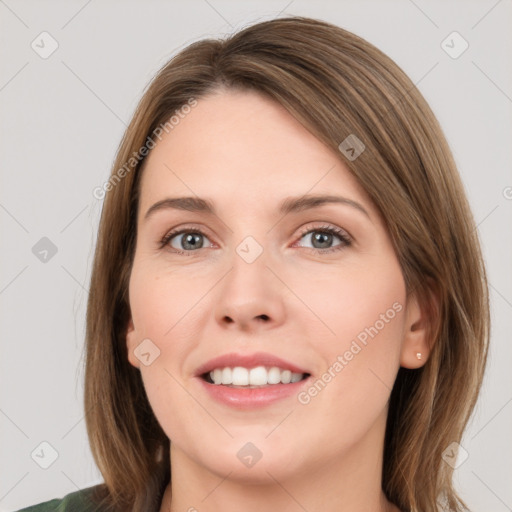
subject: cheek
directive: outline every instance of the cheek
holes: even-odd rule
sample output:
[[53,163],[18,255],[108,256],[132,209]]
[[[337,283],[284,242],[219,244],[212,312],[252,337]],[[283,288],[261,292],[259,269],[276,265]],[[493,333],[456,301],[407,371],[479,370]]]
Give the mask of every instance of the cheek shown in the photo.
[[[405,293],[401,272],[386,273],[366,271],[360,274],[354,273],[345,277],[338,287],[333,289],[330,294],[331,300],[326,301],[325,314],[326,321],[334,333],[332,337],[337,340],[336,347],[337,351],[358,353],[358,359],[364,359],[370,357],[387,357],[397,353],[399,348],[403,331],[403,316]],[[359,354],[355,345],[359,345],[361,349]],[[359,357],[364,353],[365,357]],[[347,353],[348,358],[352,357]]]
[[[336,346],[336,350],[350,350],[351,341],[357,339],[363,345],[367,342],[366,348],[370,346],[370,339],[381,340],[378,344],[374,342],[376,352],[380,347],[389,349],[389,343],[399,344],[403,326],[403,318],[401,313],[404,308],[405,296],[405,285],[401,269],[398,262],[392,253],[381,252],[380,255],[370,254],[356,264],[352,264],[324,276],[319,280],[310,281],[308,297],[308,302],[322,320],[330,332],[330,339],[323,337],[331,348]],[[302,292],[306,294],[306,287]]]
[[204,293],[204,280],[193,276],[186,272],[174,272],[148,261],[144,260],[134,265],[130,281],[130,303],[134,322],[139,334],[164,342],[164,340],[174,338],[172,343],[176,344],[175,337],[182,329],[184,325],[190,325],[201,309],[201,305],[198,301]]
[[183,388],[181,372],[182,363],[187,354],[195,345],[197,337],[190,329],[196,327],[201,308],[199,303],[194,307],[202,293],[199,293],[201,284],[197,281],[186,279],[177,273],[170,273],[164,269],[156,271],[149,260],[135,261],[130,281],[130,299],[131,311],[135,329],[135,345],[145,339],[151,340],[159,350],[159,355],[148,366],[140,364],[141,376],[152,410],[169,439],[185,437],[187,426],[198,419],[193,417],[198,405]]
[[[329,410],[335,425],[342,421],[346,432],[351,432],[355,435],[362,425],[370,425],[386,406],[399,366],[400,352],[404,329],[405,284],[398,262],[391,260],[382,260],[380,265],[366,265],[360,269],[352,267],[351,271],[325,281],[322,288],[315,285],[308,302],[320,317],[329,330],[322,329],[323,335],[317,336],[315,350],[320,354],[324,365],[312,385],[301,398],[301,403],[308,403],[319,410]],[[308,337],[315,339],[311,331]]]
[[312,320],[306,323],[305,328],[309,328],[308,339],[314,340],[315,350],[321,357],[324,367],[321,372],[329,369],[336,363],[336,368],[340,371],[330,370],[337,375],[333,380],[351,379],[350,393],[365,394],[372,385],[379,384],[387,393],[391,389],[399,367],[400,352],[404,331],[405,285],[400,267],[396,259],[390,256],[365,265],[343,268],[336,272],[317,276],[306,286],[306,282],[297,283],[298,294],[308,297],[307,304],[316,316],[308,315]]

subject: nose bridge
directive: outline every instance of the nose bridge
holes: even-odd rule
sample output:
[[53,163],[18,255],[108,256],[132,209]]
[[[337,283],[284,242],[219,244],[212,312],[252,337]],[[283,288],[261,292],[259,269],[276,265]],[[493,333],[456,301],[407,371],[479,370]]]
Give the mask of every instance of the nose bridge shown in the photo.
[[[248,265],[252,265],[254,263],[259,259],[264,260],[268,259],[268,243],[266,248],[264,246],[264,241],[262,240],[262,236],[259,236],[260,242],[253,235],[248,235],[237,245],[235,251],[239,258]],[[265,252],[265,257],[261,259],[261,257]]]
[[252,323],[264,319],[273,323],[282,321],[283,312],[282,295],[279,282],[267,266],[272,266],[270,250],[266,247],[252,235],[247,235],[235,247],[229,259],[229,265],[230,269],[223,280],[223,284],[219,290],[216,301],[216,317],[219,322],[230,323],[236,323],[245,328]]
[[229,262],[231,270],[227,276],[227,287],[234,297],[244,301],[249,301],[261,295],[269,293],[272,286],[271,280],[272,274],[267,267],[270,263],[271,256],[268,247],[265,246],[252,235],[247,235],[234,247],[234,251],[229,259]]

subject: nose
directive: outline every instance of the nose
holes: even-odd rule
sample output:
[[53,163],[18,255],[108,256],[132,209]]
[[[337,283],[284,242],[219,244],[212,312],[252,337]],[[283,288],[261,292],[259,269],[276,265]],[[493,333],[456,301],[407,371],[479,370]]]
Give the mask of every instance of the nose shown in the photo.
[[276,268],[270,268],[269,264],[273,266],[264,250],[253,262],[236,252],[231,259],[231,267],[223,279],[216,292],[215,303],[215,319],[223,328],[247,332],[257,330],[275,328],[285,321],[284,292],[284,285],[276,276]]

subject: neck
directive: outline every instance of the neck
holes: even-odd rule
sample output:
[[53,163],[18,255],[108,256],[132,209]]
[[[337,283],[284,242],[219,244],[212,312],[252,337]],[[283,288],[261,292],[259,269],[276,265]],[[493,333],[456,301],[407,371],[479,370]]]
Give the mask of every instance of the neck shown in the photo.
[[284,477],[265,470],[267,477],[255,483],[249,483],[245,480],[235,479],[228,470],[225,475],[217,474],[197,462],[171,443],[171,483],[167,486],[162,502],[160,512],[176,512],[180,511],[201,512],[233,512],[241,510],[245,512],[258,512],[262,510],[279,510],[283,512],[302,512],[306,510],[321,510],[325,512],[361,512],[371,510],[375,512],[400,512],[398,508],[387,500],[381,488],[382,466],[383,428],[382,421],[380,419],[360,442],[345,453],[334,456],[331,460],[319,462],[302,473]]

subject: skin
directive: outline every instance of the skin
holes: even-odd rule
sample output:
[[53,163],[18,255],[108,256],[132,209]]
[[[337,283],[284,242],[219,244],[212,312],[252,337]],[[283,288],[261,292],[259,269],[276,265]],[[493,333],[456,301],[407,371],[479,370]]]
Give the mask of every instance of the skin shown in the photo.
[[[382,451],[389,395],[400,366],[417,369],[427,361],[426,319],[415,296],[407,297],[403,276],[388,233],[376,207],[350,173],[339,154],[326,147],[281,106],[254,92],[219,91],[202,99],[150,153],[143,173],[137,225],[137,242],[129,289],[131,316],[126,337],[129,361],[140,371],[154,413],[171,441],[171,482],[167,487],[160,511],[240,511],[378,511],[399,510],[387,501],[381,489]],[[238,410],[210,399],[194,375],[197,367],[212,358],[227,353],[269,352],[307,369],[316,380],[329,369],[366,327],[372,326],[396,302],[402,307],[307,405],[300,403],[295,395],[257,410]],[[336,194],[360,203],[369,216],[346,204],[330,204],[282,216],[276,211],[283,198],[307,194]],[[217,215],[163,208],[144,220],[147,210],[161,199],[180,196],[198,196],[213,201]],[[319,245],[312,236],[325,225],[337,226],[350,235],[352,243],[346,246],[335,234],[328,245]],[[192,249],[183,246],[186,235],[178,235],[162,249],[158,242],[175,227],[204,232]],[[264,252],[250,265],[235,250],[246,236],[254,237]],[[134,349],[148,337],[161,352],[147,367],[135,356]],[[261,451],[263,457],[250,469],[240,462],[236,453],[249,441]],[[341,245],[343,249],[327,253],[321,248]]]

